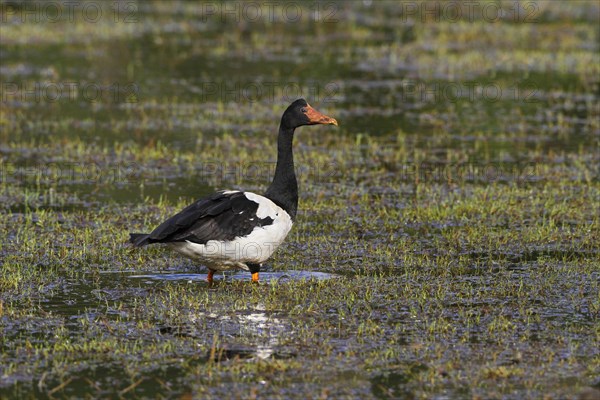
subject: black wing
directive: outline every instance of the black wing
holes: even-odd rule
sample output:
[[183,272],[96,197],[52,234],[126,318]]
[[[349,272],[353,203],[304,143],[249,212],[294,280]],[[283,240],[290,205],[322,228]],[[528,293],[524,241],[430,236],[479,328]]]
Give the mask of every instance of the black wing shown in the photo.
[[130,242],[137,246],[141,246],[152,243],[161,243],[187,241],[203,244],[210,240],[227,241],[248,235],[255,227],[273,224],[273,219],[269,217],[261,219],[256,214],[259,204],[247,198],[243,192],[227,192],[221,191],[207,198],[199,200],[187,207],[177,214],[166,220],[149,234],[131,234]]

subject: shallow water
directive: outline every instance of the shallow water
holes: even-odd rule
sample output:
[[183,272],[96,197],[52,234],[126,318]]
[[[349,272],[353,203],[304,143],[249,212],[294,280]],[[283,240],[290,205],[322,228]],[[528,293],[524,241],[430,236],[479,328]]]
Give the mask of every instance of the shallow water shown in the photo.
[[[282,272],[262,272],[259,274],[260,278],[260,283],[269,283],[273,281],[279,282],[284,281],[309,280],[309,279],[324,280],[340,277],[335,274],[313,271],[290,271]],[[133,275],[128,277],[132,279],[139,279],[145,282],[156,281],[182,281],[191,282],[206,281],[207,274],[162,274],[155,274]],[[216,273],[214,277],[215,281],[245,280],[249,279],[248,273],[239,273],[223,275]]]

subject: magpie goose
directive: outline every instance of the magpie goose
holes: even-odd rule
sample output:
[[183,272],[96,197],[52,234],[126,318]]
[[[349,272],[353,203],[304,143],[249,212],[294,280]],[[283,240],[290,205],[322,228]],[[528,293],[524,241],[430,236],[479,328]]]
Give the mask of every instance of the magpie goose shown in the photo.
[[261,265],[272,255],[288,234],[296,217],[298,201],[298,188],[294,167],[292,145],[295,129],[300,126],[320,124],[329,125],[338,125],[336,120],[321,113],[313,108],[303,99],[297,99],[283,113],[280,123],[277,144],[277,162],[273,181],[264,195],[234,190],[219,191],[208,197],[198,200],[165,221],[149,234],[130,233],[130,242],[137,247],[155,243],[166,243],[179,253],[196,260],[208,267],[207,282],[212,283],[215,271],[223,271],[237,268],[251,271],[253,282],[258,282]]

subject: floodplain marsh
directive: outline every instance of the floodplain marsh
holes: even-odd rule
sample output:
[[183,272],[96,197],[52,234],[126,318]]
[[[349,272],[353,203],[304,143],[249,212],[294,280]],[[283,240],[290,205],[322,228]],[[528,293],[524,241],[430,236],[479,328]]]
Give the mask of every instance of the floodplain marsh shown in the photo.
[[[0,41],[2,92],[0,127],[0,398],[237,398],[576,399],[600,391],[600,190],[599,5],[595,2],[533,2],[521,17],[454,19],[445,14],[406,14],[408,2],[333,2],[301,8],[304,17],[291,21],[278,4],[274,19],[215,14],[190,2],[122,2],[128,8],[107,10],[105,16],[91,22],[80,14],[54,22],[24,14],[19,2],[3,2]],[[136,250],[127,244],[128,232],[147,231],[192,201],[222,188],[263,192],[274,174],[277,124],[287,103],[301,96],[340,123],[339,129],[297,129],[294,153],[300,184],[299,218],[285,243],[265,266],[264,282],[254,286],[245,272],[219,276],[213,288],[204,283],[206,269],[160,246]],[[515,2],[499,2],[507,11]]]

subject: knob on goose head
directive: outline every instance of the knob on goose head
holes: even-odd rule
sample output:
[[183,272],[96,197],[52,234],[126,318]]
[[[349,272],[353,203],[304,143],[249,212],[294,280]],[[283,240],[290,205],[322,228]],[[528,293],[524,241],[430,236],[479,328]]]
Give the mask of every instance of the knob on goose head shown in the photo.
[[281,125],[283,128],[292,129],[306,125],[314,125],[318,124],[331,125],[338,125],[336,120],[321,113],[310,106],[306,101],[307,100],[301,98],[293,102],[285,111],[282,116]]

